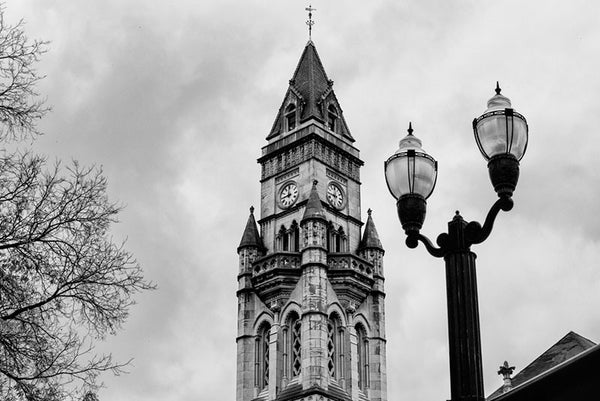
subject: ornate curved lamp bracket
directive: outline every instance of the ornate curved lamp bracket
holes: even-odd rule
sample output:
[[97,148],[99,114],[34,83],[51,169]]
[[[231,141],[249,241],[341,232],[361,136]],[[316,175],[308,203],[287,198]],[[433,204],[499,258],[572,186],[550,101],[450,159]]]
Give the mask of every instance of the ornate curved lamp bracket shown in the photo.
[[452,238],[449,233],[441,233],[437,238],[436,242],[439,247],[435,246],[430,239],[416,230],[409,232],[406,238],[406,244],[409,248],[413,249],[417,247],[419,242],[422,242],[429,254],[439,258],[444,257],[450,252],[454,252],[458,250],[469,250],[471,245],[481,243],[487,239],[491,233],[496,218],[500,210],[507,211],[511,210],[514,204],[513,199],[509,196],[502,196],[491,207],[487,215],[483,227],[479,222],[475,221],[470,222],[464,226],[464,230],[459,230],[465,234],[453,234]]
[[509,211],[513,208],[514,202],[510,196],[502,196],[491,207],[486,217],[483,227],[477,221],[469,222],[465,229],[465,241],[468,246],[481,243],[487,239],[491,233],[496,218],[500,210]]
[[[406,241],[406,245],[412,249],[417,247],[419,241],[421,241],[427,250],[432,256],[437,257],[442,257],[446,255],[446,250],[442,247],[438,248],[433,245],[429,238],[418,232],[407,235]],[[443,236],[448,234],[441,234],[438,238],[437,242],[441,247],[440,238]]]

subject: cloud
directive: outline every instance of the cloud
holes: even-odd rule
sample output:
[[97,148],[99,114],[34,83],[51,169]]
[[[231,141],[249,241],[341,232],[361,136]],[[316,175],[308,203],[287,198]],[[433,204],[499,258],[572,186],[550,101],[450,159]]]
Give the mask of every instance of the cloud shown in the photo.
[[[435,238],[458,208],[466,219],[482,220],[496,196],[489,182],[486,166],[474,143],[470,120],[484,112],[496,80],[529,122],[531,139],[522,167],[514,211],[500,214],[491,237],[477,248],[484,368],[488,392],[501,383],[494,373],[506,358],[520,369],[570,330],[600,341],[600,325],[596,316],[599,277],[595,269],[600,223],[595,212],[599,202],[597,157],[599,29],[595,20],[599,8],[586,2],[545,2],[544,7],[512,1],[484,4],[468,0],[451,6],[428,0],[414,3],[386,1],[355,6],[337,1],[312,3],[317,10],[313,38],[365,163],[361,173],[363,208],[371,207],[385,251],[389,398],[449,398],[444,262],[430,257],[423,248],[407,250],[392,199],[383,180],[383,161],[393,153],[410,120],[425,149],[440,161],[439,181],[431,199],[423,232]],[[258,157],[307,38],[302,4],[290,2],[162,2],[130,1],[79,2],[27,0],[6,6],[11,20],[24,16],[29,36],[53,41],[39,68],[48,77],[39,88],[55,109],[42,123],[46,135],[34,144],[35,149],[54,157],[103,165],[110,182],[110,196],[127,204],[113,235],[128,239],[128,244],[160,289],[140,297],[123,332],[100,346],[120,359],[136,358],[129,376],[103,378],[108,387],[100,392],[100,399],[137,400],[234,399],[235,365],[237,247],[251,206],[260,202]]]

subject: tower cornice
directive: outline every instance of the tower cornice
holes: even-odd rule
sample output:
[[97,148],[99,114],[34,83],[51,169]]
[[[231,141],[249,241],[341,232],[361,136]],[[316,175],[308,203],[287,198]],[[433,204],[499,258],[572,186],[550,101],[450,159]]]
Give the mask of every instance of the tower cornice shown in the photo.
[[359,157],[359,150],[352,145],[341,139],[329,131],[321,127],[312,120],[285,136],[267,145],[262,148],[262,156],[256,161],[261,163],[271,156],[276,155],[283,152],[291,147],[317,137],[319,141],[332,145],[356,160],[361,166],[365,163]]
[[341,176],[360,184],[360,167],[365,164],[359,157],[359,150],[314,125],[310,125],[301,130],[297,131],[286,137],[263,148],[263,155],[256,161],[262,165],[261,182],[283,173],[312,159],[320,161]]

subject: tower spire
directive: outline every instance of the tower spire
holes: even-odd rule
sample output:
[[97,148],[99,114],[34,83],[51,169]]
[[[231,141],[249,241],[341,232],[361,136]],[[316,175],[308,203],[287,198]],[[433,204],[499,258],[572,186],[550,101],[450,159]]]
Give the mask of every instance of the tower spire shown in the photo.
[[364,232],[362,239],[359,245],[359,249],[363,249],[372,248],[383,250],[383,248],[373,221],[372,216],[372,210],[368,208],[368,216],[367,221],[365,225]]
[[239,245],[238,249],[246,247],[253,247],[259,249],[263,247],[262,241],[258,230],[254,216],[254,208],[252,205],[250,208],[250,214],[243,234]]
[[304,214],[302,220],[303,221],[310,219],[319,219],[326,220],[325,216],[318,193],[317,188],[318,181],[314,180]]
[[311,7],[313,6],[312,5],[308,5],[310,6],[304,9],[307,11],[308,11],[308,18],[309,18],[306,22],[307,26],[308,24],[309,34],[309,40],[311,40],[312,28],[312,27],[315,23],[312,19],[312,11],[316,11],[316,9]]

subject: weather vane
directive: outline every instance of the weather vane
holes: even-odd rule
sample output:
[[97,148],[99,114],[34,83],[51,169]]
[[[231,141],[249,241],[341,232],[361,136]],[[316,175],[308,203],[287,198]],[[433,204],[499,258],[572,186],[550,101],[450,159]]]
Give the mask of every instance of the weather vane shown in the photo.
[[315,23],[312,19],[312,11],[316,11],[316,9],[311,7],[313,6],[312,5],[308,5],[310,6],[304,9],[307,11],[308,11],[308,15],[309,19],[306,22],[307,26],[308,24],[309,32],[309,40],[311,40],[312,27]]

